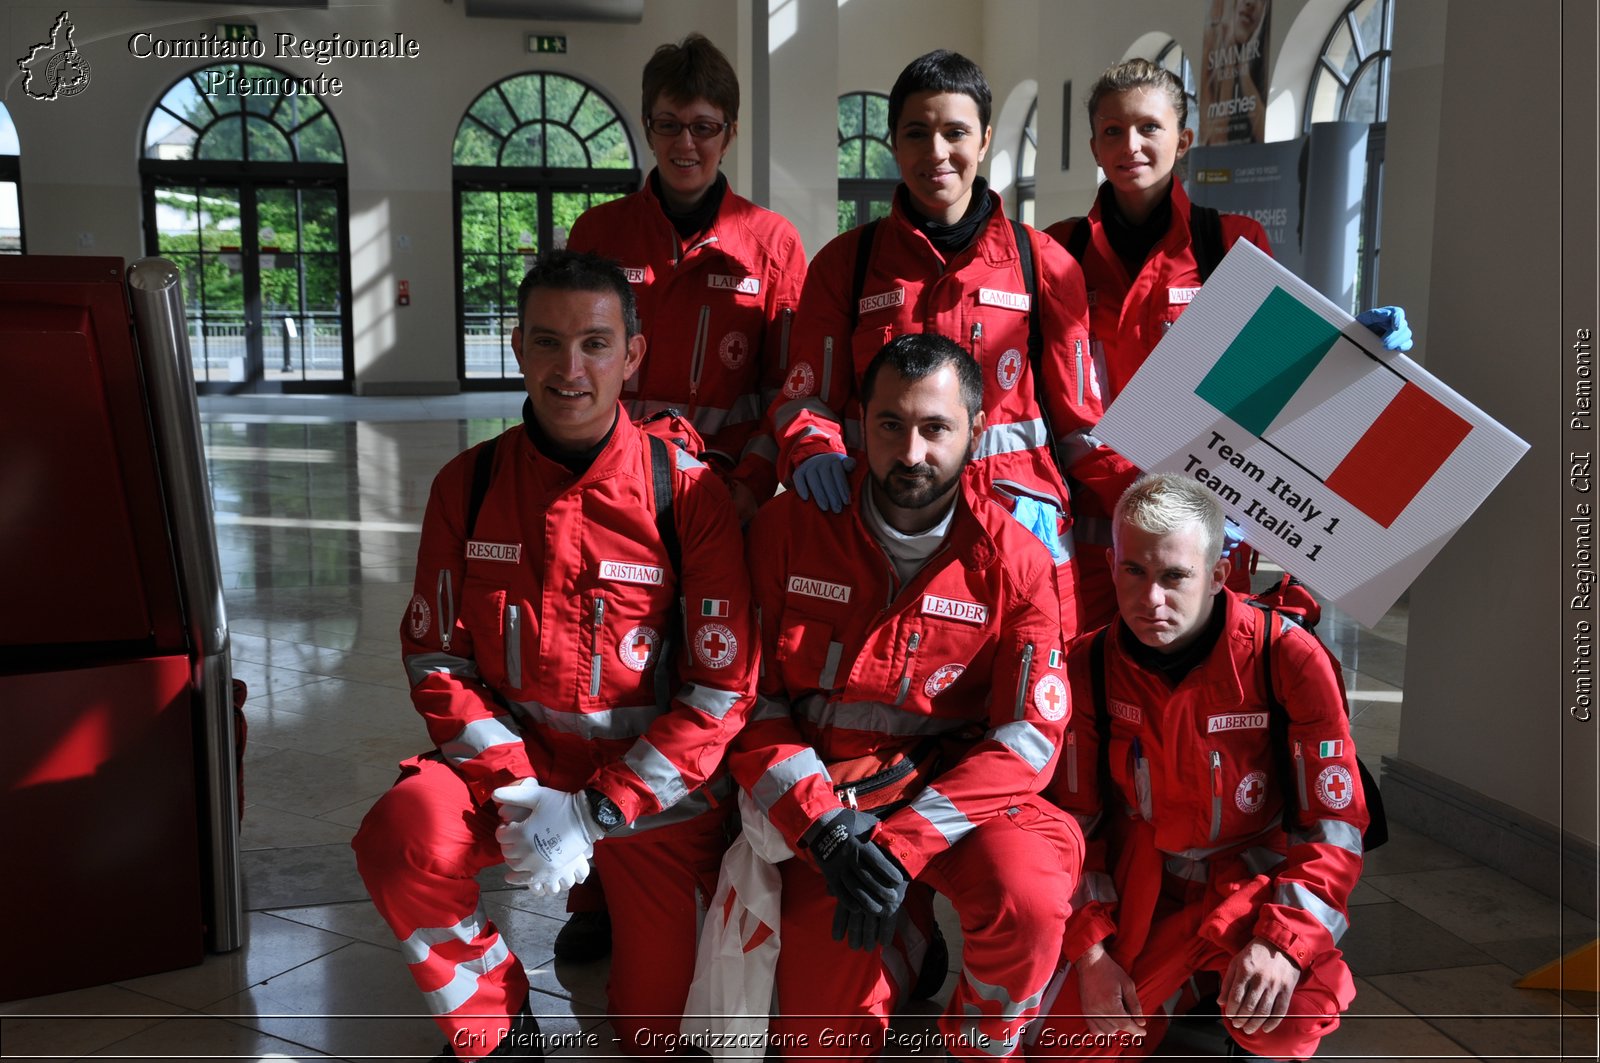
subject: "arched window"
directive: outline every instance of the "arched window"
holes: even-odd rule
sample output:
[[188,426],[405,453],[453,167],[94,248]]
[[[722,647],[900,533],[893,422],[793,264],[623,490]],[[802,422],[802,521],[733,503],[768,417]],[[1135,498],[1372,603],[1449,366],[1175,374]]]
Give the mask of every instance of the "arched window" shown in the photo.
[[544,249],[562,247],[575,219],[591,206],[625,195],[638,187],[641,177],[630,132],[618,111],[596,89],[563,74],[533,72],[510,76],[489,87],[472,102],[458,125],[452,152],[458,270],[458,377],[466,388],[520,387],[519,371],[509,345],[511,328],[516,325],[516,291],[532,257]]
[[1393,23],[1392,5],[1389,0],[1352,0],[1329,31],[1310,79],[1303,118],[1303,129],[1308,132],[1312,123],[1325,121],[1384,122],[1387,118]]
[[842,233],[867,221],[888,216],[900,174],[890,143],[888,123],[888,97],[882,93],[858,92],[840,96],[838,102],[839,187],[838,196],[838,231]]
[[336,120],[316,96],[300,93],[300,78],[261,64],[223,63],[192,72],[171,85],[152,109],[145,126],[141,164],[147,253],[165,256],[181,268],[196,384],[203,391],[348,391],[352,373],[346,171],[342,138]]
[[1352,0],[1330,28],[1309,81],[1302,127],[1308,134],[1313,122],[1340,121],[1368,123],[1367,166],[1364,190],[1353,310],[1358,311],[1376,306],[1380,263],[1381,211],[1393,27],[1392,0]]
[[1037,147],[1038,143],[1037,128],[1038,101],[1036,97],[1031,104],[1022,129],[1019,147],[1016,186],[1017,218],[1030,226],[1035,222]]
[[0,103],[0,254],[25,254],[21,215],[20,172],[20,144],[15,126],[4,103]]
[[1198,131],[1198,107],[1197,88],[1192,65],[1187,58],[1182,48],[1175,39],[1170,38],[1154,57],[1153,62],[1174,74],[1182,83],[1187,105],[1187,117],[1185,128]]

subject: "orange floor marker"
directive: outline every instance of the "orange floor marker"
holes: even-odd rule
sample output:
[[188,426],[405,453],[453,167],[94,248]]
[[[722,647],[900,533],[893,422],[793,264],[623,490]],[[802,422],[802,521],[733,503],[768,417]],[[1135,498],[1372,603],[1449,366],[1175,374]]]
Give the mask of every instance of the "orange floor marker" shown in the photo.
[[1600,938],[1558,959],[1535,970],[1516,983],[1518,988],[1560,989],[1590,992],[1600,992]]

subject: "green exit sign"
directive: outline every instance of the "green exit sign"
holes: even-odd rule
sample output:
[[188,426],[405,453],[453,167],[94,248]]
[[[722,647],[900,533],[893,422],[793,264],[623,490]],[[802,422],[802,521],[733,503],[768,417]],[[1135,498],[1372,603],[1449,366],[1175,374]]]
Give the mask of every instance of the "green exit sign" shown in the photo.
[[563,35],[547,35],[527,34],[527,50],[534,54],[566,54],[568,50],[567,43],[567,37]]
[[249,23],[216,23],[216,35],[225,41],[253,41],[259,39],[256,25]]

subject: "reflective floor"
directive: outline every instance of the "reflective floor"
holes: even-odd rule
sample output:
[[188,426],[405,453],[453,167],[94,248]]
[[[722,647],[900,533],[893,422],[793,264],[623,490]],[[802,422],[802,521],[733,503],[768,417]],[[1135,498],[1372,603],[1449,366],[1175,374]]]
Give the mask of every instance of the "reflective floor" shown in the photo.
[[[397,643],[429,482],[448,457],[517,420],[521,395],[477,394],[424,399],[208,398],[201,401],[232,635],[234,674],[249,683],[244,857],[249,944],[194,968],[0,1006],[0,1056],[6,1059],[430,1059],[442,1039],[423,1012],[392,935],[375,914],[356,875],[349,840],[365,811],[395,778],[395,763],[427,744],[422,725],[409,704]],[[1430,839],[1395,825],[1391,844],[1369,856],[1344,945],[1360,994],[1341,1028],[1324,1042],[1321,1056],[1385,1059],[1595,1058],[1596,997],[1513,988],[1519,976],[1596,937],[1594,922]],[[598,1047],[573,1047],[571,1055],[625,1055],[602,1019],[607,964],[557,965],[551,943],[563,920],[562,906],[507,888],[491,870],[483,875],[489,909],[528,969],[545,1032],[592,1033]],[[1372,632],[1332,614],[1321,631],[1345,664],[1357,746],[1376,776],[1382,756],[1397,751],[1407,616],[1401,604]],[[1169,1055],[1220,1051],[1220,1028],[1190,1024],[1174,1033],[1162,1050]],[[909,1031],[925,1026],[936,1009],[927,1005],[899,1021]],[[947,909],[941,915],[953,944],[960,932]]]

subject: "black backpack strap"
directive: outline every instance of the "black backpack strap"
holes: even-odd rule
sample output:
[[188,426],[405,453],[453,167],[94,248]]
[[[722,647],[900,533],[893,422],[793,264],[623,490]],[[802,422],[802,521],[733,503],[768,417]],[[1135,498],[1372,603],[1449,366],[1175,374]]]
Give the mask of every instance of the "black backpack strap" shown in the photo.
[[1075,217],[1068,220],[1074,227],[1068,239],[1063,246],[1072,257],[1081,264],[1091,236],[1091,227],[1086,217]]
[[1192,251],[1195,257],[1200,281],[1204,283],[1214,271],[1226,253],[1221,223],[1221,214],[1216,209],[1191,203],[1189,220]]
[[1110,722],[1107,688],[1106,642],[1110,625],[1099,630],[1092,638],[1089,649],[1091,689],[1094,706],[1094,725],[1097,744],[1097,771],[1102,793],[1102,809],[1110,807],[1109,800],[1115,791],[1110,769]]
[[672,480],[671,476],[674,457],[667,441],[655,435],[646,433],[649,446],[655,517],[658,533],[668,556],[675,577],[681,576],[681,549],[673,512]]
[[1011,220],[1025,290],[1030,300],[1029,311],[1028,359],[1032,376],[1036,403],[1046,430],[1047,439],[1046,446],[1049,453],[1055,455],[1055,435],[1045,400],[1045,384],[1042,370],[1043,334],[1041,319],[1041,303],[1039,298],[1033,246],[1029,229],[1023,222]]
[[477,518],[490,485],[498,440],[497,436],[481,445],[475,457],[473,472],[466,514],[464,538],[470,540],[474,532]]
[[849,308],[849,334],[853,335],[859,319],[861,301],[871,261],[871,255],[876,229],[882,219],[874,219],[861,226],[856,253]]

